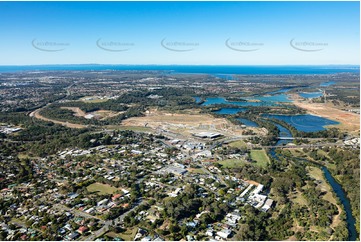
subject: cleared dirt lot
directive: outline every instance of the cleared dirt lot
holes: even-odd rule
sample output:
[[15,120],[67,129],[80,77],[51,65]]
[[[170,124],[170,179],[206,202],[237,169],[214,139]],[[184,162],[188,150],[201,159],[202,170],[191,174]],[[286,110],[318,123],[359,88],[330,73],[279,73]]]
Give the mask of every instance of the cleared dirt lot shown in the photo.
[[80,117],[84,117],[89,114],[91,114],[100,119],[105,119],[109,118],[114,117],[122,113],[124,113],[124,111],[122,112],[117,112],[106,110],[98,110],[93,112],[87,113],[77,107],[61,107],[61,109],[66,109],[74,112],[74,116]]
[[127,119],[122,122],[123,125],[144,126],[146,125],[152,127],[156,127],[165,123],[179,124],[183,124],[198,127],[196,126],[203,125],[226,125],[230,123],[227,120],[222,118],[215,118],[210,115],[206,114],[189,114],[169,113],[155,110],[151,110],[143,117],[136,117]]
[[237,135],[241,134],[242,130],[238,127],[227,120],[223,118],[215,118],[208,114],[201,114],[197,112],[193,111],[186,112],[182,113],[171,113],[154,109],[147,111],[146,116],[142,117],[134,117],[124,120],[122,123],[123,126],[130,126],[149,127],[155,129],[161,129],[168,130],[185,135],[190,135],[195,132],[202,131],[214,131],[219,132],[225,135]]
[[125,113],[124,111],[118,112],[111,111],[107,110],[99,110],[92,113],[101,117],[101,119],[105,119],[109,118],[114,117],[123,113]]
[[61,107],[61,109],[63,109],[70,110],[74,112],[74,116],[81,117],[83,117],[87,114],[79,108],[77,107]]

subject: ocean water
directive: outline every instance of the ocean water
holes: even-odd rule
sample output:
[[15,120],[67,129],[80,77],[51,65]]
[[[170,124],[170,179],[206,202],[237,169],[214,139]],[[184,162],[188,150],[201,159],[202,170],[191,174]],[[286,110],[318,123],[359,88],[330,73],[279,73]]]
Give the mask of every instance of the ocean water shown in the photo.
[[[151,71],[164,71],[174,73],[182,73],[209,74],[218,76],[236,74],[331,74],[347,72],[350,73],[359,73],[360,67],[355,65],[343,66],[327,65],[329,66],[257,66],[245,65],[241,66],[237,65],[121,65],[99,64],[79,64],[75,65],[12,65],[0,66],[0,72],[38,71],[93,71],[116,70],[128,70]],[[229,76],[225,76],[224,77],[229,78]]]
[[314,132],[323,130],[327,129],[323,126],[329,125],[332,125],[339,124],[339,122],[331,120],[321,117],[308,114],[302,115],[277,115],[265,114],[264,117],[275,118],[283,121],[291,125],[297,129],[297,130],[307,132]]

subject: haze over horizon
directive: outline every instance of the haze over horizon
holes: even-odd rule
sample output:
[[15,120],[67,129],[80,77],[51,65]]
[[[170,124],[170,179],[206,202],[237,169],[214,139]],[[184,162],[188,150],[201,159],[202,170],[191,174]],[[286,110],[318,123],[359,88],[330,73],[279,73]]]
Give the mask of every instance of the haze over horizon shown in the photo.
[[78,64],[98,63],[108,65],[359,65],[360,42],[359,9],[359,2],[0,2],[0,29],[3,35],[0,41],[0,51],[3,57],[0,61],[0,65],[29,65]]

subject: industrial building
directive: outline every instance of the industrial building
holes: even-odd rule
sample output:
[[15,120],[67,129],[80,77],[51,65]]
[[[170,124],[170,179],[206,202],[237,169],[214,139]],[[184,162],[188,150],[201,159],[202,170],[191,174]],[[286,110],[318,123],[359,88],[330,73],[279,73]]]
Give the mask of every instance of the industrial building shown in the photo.
[[201,138],[207,138],[214,139],[222,136],[223,135],[219,133],[209,132],[202,132],[198,133],[194,133],[193,136]]

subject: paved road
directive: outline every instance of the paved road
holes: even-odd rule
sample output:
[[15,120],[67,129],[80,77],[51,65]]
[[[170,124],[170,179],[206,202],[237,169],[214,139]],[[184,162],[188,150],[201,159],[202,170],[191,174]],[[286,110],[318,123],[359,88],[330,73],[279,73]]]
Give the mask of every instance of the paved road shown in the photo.
[[0,142],[4,142],[19,143],[29,143],[32,141],[16,141],[9,139],[0,139]]
[[93,241],[98,237],[105,233],[109,230],[109,228],[113,223],[116,224],[122,223],[125,217],[128,214],[132,211],[133,211],[139,206],[144,203],[144,202],[145,201],[140,198],[137,204],[131,209],[120,216],[113,220],[108,220],[104,222],[104,226],[100,229],[94,232],[94,233],[87,237],[81,240],[86,241]]
[[267,146],[259,146],[255,145],[251,147],[254,148],[280,148],[282,149],[287,148],[291,149],[306,148],[313,148],[327,146],[337,146],[341,147],[346,146],[342,143],[343,144],[339,143],[340,144],[334,143],[322,143],[318,144],[312,144],[294,145],[289,145],[281,146],[283,145]]
[[70,212],[78,216],[91,219],[96,219],[100,221],[100,222],[104,224],[107,222],[97,217],[84,212],[76,209],[71,209],[65,206],[66,205],[59,204],[55,204],[54,207],[55,208],[59,210],[66,211]]

